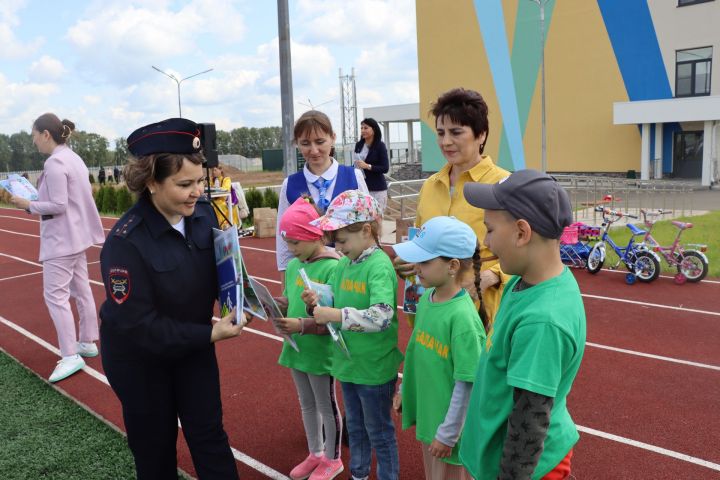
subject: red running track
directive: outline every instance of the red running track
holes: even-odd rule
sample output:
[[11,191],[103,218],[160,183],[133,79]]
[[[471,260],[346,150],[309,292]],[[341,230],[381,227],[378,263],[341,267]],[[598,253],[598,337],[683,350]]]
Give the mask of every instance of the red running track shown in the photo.
[[[720,478],[719,417],[715,412],[720,394],[720,305],[717,301],[720,285],[716,280],[676,287],[668,277],[651,284],[625,285],[623,275],[604,271],[595,276],[577,270],[576,275],[585,299],[588,322],[588,345],[585,358],[568,403],[582,434],[573,458],[573,474],[582,479],[632,478],[637,479]],[[268,325],[255,321],[240,338],[218,344],[226,431],[235,450],[242,479],[278,478],[306,455],[306,446],[294,387],[287,371],[276,364],[281,346]],[[39,222],[19,211],[0,208],[0,347],[46,379],[57,361],[56,336],[42,299],[42,279],[37,261]],[[89,373],[81,373],[57,384],[57,388],[123,430],[119,403],[103,379],[100,359],[88,359]],[[250,274],[259,277],[275,295],[280,292],[274,257],[274,239],[241,239]],[[402,479],[423,478],[421,457],[412,431],[398,432]],[[99,247],[88,250],[89,269],[98,308],[104,297],[98,263]],[[183,439],[178,440],[180,467],[193,475],[194,471]],[[401,317],[401,347],[405,347],[411,329]],[[103,222],[107,230],[115,221],[106,217]]]

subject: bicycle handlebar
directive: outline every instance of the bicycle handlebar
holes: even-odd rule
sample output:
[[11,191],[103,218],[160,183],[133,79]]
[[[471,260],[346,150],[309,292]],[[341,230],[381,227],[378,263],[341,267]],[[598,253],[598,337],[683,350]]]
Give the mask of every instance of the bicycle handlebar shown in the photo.
[[635,215],[613,210],[601,206],[597,206],[593,209],[598,212],[602,212],[603,217],[606,218],[607,215],[611,215],[619,219],[623,217],[633,218],[634,220],[639,218]]

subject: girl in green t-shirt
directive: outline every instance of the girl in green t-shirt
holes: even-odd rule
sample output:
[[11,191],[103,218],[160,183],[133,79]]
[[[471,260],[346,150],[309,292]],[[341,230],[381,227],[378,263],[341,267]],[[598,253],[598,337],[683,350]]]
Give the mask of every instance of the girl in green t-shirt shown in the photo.
[[[279,222],[279,233],[295,258],[287,265],[283,295],[275,300],[279,305],[287,308],[286,318],[279,320],[280,327],[286,334],[291,334],[298,347],[298,352],[285,341],[278,363],[290,369],[298,393],[309,452],[308,456],[288,474],[292,480],[323,478],[332,478],[344,470],[340,454],[342,422],[335,393],[335,379],[330,375],[332,346],[330,337],[317,326],[312,318],[305,318],[305,305],[301,298],[304,286],[299,270],[303,268],[312,281],[327,284],[340,258],[335,252],[326,248],[323,241],[323,231],[311,225],[311,221],[320,217],[310,198],[299,198],[284,213]],[[323,430],[326,438],[323,444]]]
[[379,246],[379,231],[382,218],[378,204],[373,197],[356,189],[340,193],[330,204],[324,216],[311,223],[323,230],[331,233],[336,249],[345,256],[339,261],[331,282],[334,295],[334,307],[318,306],[318,295],[307,289],[302,296],[318,324],[332,323],[341,330],[350,356],[337,348],[333,349],[332,373],[342,384],[350,451],[350,469],[353,479],[364,479],[370,475],[371,451],[375,449],[378,480],[398,480],[399,460],[395,430],[391,415],[391,405],[402,355],[398,348],[398,326],[396,310],[397,281],[391,261]]
[[480,281],[479,248],[476,235],[470,227],[453,217],[439,216],[426,221],[413,240],[392,246],[403,261],[414,263],[418,277],[426,289],[417,306],[414,327],[407,347],[403,381],[400,391],[393,400],[393,407],[402,413],[402,428],[416,427],[416,438],[421,441],[426,479],[431,480],[470,479],[469,475],[458,459],[458,445],[468,406],[476,369],[485,339],[485,331],[474,302],[462,286],[466,276],[474,274],[476,286]]

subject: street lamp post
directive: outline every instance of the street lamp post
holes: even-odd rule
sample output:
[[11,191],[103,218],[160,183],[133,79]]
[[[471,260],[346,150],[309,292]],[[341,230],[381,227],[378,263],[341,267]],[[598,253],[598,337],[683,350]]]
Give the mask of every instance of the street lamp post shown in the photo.
[[546,118],[545,95],[545,64],[544,53],[545,31],[545,6],[549,0],[530,0],[538,5],[540,10],[540,43],[541,65],[541,169],[543,172],[547,172],[547,158],[546,135]]
[[178,99],[179,117],[182,118],[181,103],[180,88],[180,84],[185,80],[198,76],[202,74],[207,73],[213,70],[213,68],[204,71],[179,79],[174,75],[166,72],[154,66],[152,66],[153,69],[161,73],[175,81],[177,85]]

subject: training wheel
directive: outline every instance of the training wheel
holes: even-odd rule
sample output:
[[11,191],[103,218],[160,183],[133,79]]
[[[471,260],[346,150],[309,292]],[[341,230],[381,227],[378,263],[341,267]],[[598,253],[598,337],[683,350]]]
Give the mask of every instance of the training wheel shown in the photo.
[[686,283],[687,279],[687,277],[682,273],[677,273],[674,277],[674,283],[678,285],[682,285]]
[[632,273],[627,273],[625,277],[625,280],[628,285],[633,285],[636,281],[636,275]]

